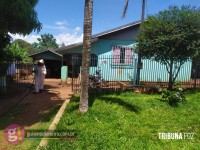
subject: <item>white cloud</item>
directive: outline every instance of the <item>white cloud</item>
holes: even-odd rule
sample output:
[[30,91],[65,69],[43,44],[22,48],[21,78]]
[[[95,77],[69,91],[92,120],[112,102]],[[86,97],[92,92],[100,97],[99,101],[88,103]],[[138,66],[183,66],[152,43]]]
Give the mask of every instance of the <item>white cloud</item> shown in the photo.
[[69,30],[70,29],[66,26],[68,25],[67,21],[58,21],[50,25],[46,24],[45,23],[43,27],[45,28],[43,29],[47,29],[48,31],[48,29],[56,31],[56,30],[60,32],[68,32]]
[[83,38],[83,34],[79,35],[78,35],[74,33],[75,34],[69,34],[71,33],[63,34],[64,33],[57,35],[54,36],[58,44],[60,44],[64,43],[65,45],[69,45],[75,43],[82,42]]
[[55,22],[56,25],[60,26],[67,25],[67,21],[59,21]]
[[[59,45],[63,43],[66,45],[69,45],[75,43],[82,42],[83,38],[83,34],[79,35],[75,33],[65,33],[67,34],[62,33],[61,34],[55,35],[53,35],[56,40],[57,44],[59,44]],[[38,42],[37,39],[37,38],[41,38],[40,37],[39,35],[35,35],[31,34],[32,35],[23,36],[18,34],[12,35],[14,34],[10,34],[14,41],[16,39],[21,39],[26,41],[32,44],[34,42]]]
[[[69,28],[68,25],[67,21],[57,21],[50,25],[47,25],[47,24],[43,26],[43,33],[45,29],[46,33],[48,33],[52,34],[56,40],[57,44],[59,44],[59,45],[63,43],[66,45],[69,45],[75,43],[82,42],[83,40],[83,36],[81,27],[78,26],[74,28]],[[41,36],[33,34],[32,34],[25,36],[23,36],[18,34],[12,35],[14,34],[9,34],[12,36],[13,40],[18,39],[22,39],[30,43],[37,42],[38,42],[37,39],[38,38]]]
[[80,27],[76,27],[75,30],[77,32],[81,31],[81,28]]
[[15,39],[21,39],[27,41],[27,42],[32,43],[37,42],[37,38],[41,37],[38,35],[28,35],[24,36],[19,34],[10,34],[9,32],[9,35],[13,38],[13,42]]
[[44,25],[44,28],[54,30],[58,30],[63,31],[67,30],[67,27],[62,25],[63,26],[56,26],[48,25]]

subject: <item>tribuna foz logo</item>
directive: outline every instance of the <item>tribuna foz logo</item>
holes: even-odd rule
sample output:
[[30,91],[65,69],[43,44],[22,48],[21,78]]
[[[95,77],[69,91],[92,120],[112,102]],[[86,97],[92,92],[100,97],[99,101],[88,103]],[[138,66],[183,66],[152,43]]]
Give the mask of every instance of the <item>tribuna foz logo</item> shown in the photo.
[[187,139],[193,139],[194,137],[194,133],[158,133],[159,139],[170,139],[174,140]]

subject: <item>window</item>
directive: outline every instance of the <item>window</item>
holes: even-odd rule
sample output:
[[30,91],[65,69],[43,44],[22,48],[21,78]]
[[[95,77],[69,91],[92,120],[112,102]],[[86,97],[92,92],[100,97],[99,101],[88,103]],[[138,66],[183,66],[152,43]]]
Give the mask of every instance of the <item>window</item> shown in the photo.
[[82,55],[80,54],[72,54],[71,57],[71,62],[72,64],[70,65],[75,66],[81,66],[82,60]]
[[[66,58],[67,62],[67,65],[77,66],[81,66],[82,62],[82,54],[71,54],[66,56],[69,56]],[[96,67],[98,63],[98,56],[95,54],[91,54],[90,57],[90,67]]]
[[112,64],[120,64],[131,65],[133,62],[133,48],[129,47],[117,46],[115,46],[111,49],[113,49],[112,60]]
[[91,54],[90,59],[90,67],[96,67],[98,63],[98,58],[96,54]]
[[125,48],[121,48],[120,51],[120,63],[125,63]]

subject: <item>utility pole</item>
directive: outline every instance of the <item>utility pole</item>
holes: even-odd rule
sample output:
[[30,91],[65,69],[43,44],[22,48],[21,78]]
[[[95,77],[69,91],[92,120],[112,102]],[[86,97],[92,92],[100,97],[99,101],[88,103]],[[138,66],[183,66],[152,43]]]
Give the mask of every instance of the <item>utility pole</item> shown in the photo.
[[[138,50],[138,57],[137,70],[136,81],[136,85],[140,85],[140,69],[142,69],[142,65],[141,56],[140,52]],[[141,21],[141,25],[144,20],[145,10],[145,6],[146,0],[142,0],[142,10]]]

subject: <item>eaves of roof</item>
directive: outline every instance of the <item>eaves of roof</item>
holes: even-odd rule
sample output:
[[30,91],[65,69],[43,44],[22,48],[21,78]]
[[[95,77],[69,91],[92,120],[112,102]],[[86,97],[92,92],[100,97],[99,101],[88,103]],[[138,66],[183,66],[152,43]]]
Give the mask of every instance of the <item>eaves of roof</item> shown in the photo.
[[43,50],[31,53],[26,56],[31,57],[35,55],[43,53],[49,51],[61,57],[62,57],[62,55],[56,52],[54,52],[56,51],[50,48]]
[[120,26],[116,28],[110,29],[112,30],[108,30],[104,32],[103,32],[93,35],[93,38],[98,38],[105,35],[110,34],[114,32],[121,31],[119,30],[127,29],[127,28],[135,26],[141,24],[141,21],[135,21],[137,22],[133,22],[122,26]]
[[[83,44],[83,42],[78,42],[80,43],[77,43],[69,45],[55,49],[54,51],[58,52],[59,53],[61,51],[69,49],[80,46],[84,45]],[[97,38],[92,38],[91,41],[92,43],[98,40]]]

